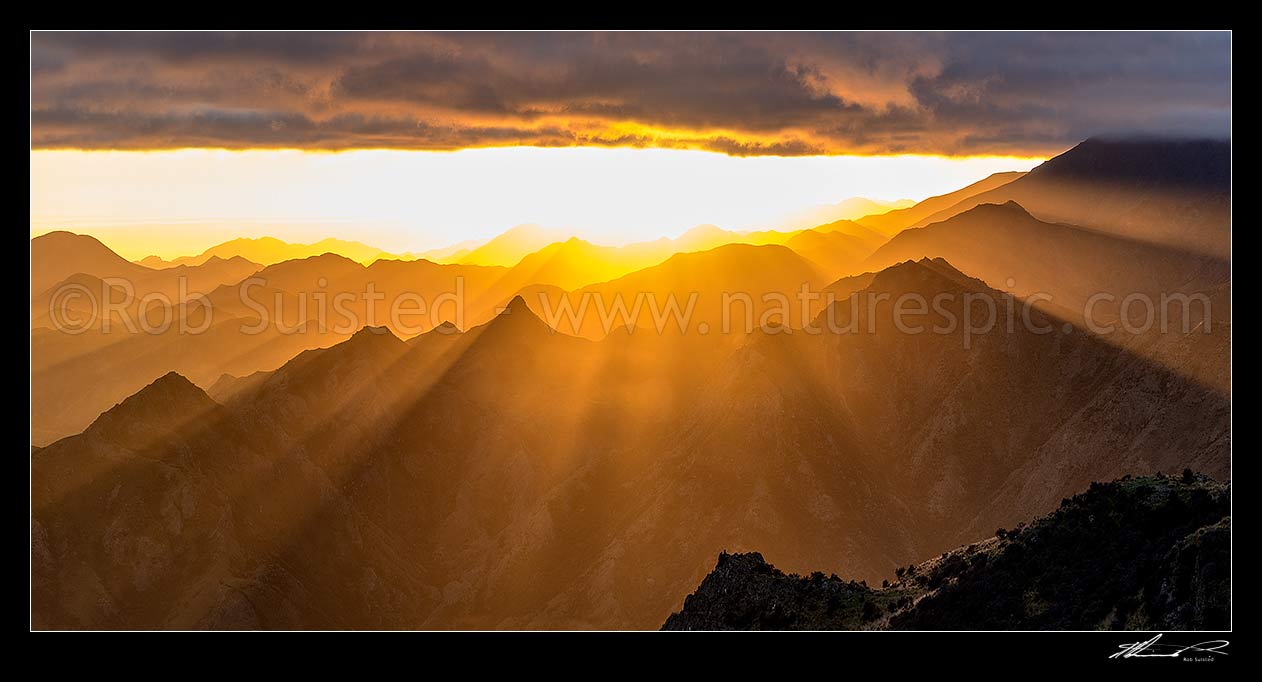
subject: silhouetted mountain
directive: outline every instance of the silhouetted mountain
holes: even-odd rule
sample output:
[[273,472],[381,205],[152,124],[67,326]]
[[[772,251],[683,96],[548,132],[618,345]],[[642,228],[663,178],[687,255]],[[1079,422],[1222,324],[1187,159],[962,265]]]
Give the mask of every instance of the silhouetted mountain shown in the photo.
[[941,221],[984,203],[999,204],[1014,200],[1040,220],[1074,225],[1139,242],[1145,242],[1222,259],[1230,257],[1230,190],[1231,142],[1220,140],[1139,139],[1109,139],[1093,138],[1046,162],[1016,180],[986,192],[975,194],[912,225],[918,227]]
[[76,273],[32,297],[30,312],[31,316],[31,329],[43,328],[49,331],[66,322],[74,324],[81,320],[93,327],[99,326],[107,320],[117,328],[124,329],[124,312],[132,315],[135,311],[135,306],[128,306],[122,311],[116,311],[111,305],[108,314],[104,312],[101,302],[120,303],[127,300],[127,291],[120,285],[107,284],[100,278],[86,273]]
[[464,241],[454,244],[429,250],[415,254],[416,258],[441,263],[454,263],[473,250],[487,241],[483,239],[475,239]]
[[570,239],[547,246],[524,257],[508,271],[496,286],[497,293],[508,295],[530,285],[551,285],[568,290],[578,289],[584,286],[613,279],[643,268],[655,265],[669,257],[673,251],[668,240],[637,243],[619,247],[598,246],[577,238]]
[[406,256],[391,254],[360,242],[329,238],[310,244],[289,243],[272,237],[238,238],[214,246],[195,256],[180,257],[167,261],[155,256],[146,257],[139,263],[156,268],[165,268],[187,265],[191,266],[200,265],[213,258],[229,259],[242,258],[266,266],[289,260],[302,259],[326,253],[334,253],[365,265],[379,259],[401,260]]
[[730,242],[732,233],[712,224],[702,224],[690,228],[678,237],[672,240],[678,252],[687,252],[708,250]]
[[[395,624],[392,605],[433,603],[418,582],[416,565],[391,555],[391,541],[346,505],[337,487],[303,449],[282,444],[269,422],[224,409],[179,377],[165,377],[106,414],[85,432],[38,451],[32,456],[32,627],[176,629],[203,628],[275,628],[287,622],[330,622],[345,627]],[[327,571],[350,566],[368,580],[355,587]]]
[[809,230],[804,230],[801,234],[808,232],[833,233],[839,233],[859,240],[871,250],[888,241],[888,236],[882,233],[867,227],[855,221],[847,220],[841,220],[815,226]]
[[187,292],[207,294],[220,285],[237,283],[263,269],[259,264],[239,256],[224,258],[213,256],[204,260],[198,265],[179,265],[161,270],[153,276],[140,280],[137,287],[149,291],[163,291],[173,300],[178,300],[179,278],[183,277]]
[[[139,321],[139,301],[150,295],[160,295],[168,301],[177,302],[184,296],[207,293],[223,284],[238,282],[259,270],[259,265],[238,257],[229,259],[212,258],[200,265],[153,269],[127,261],[93,237],[65,232],[53,232],[31,239],[31,327],[55,327],[63,313],[53,307],[67,306],[75,314],[84,313],[82,319],[91,320],[96,305],[96,320],[88,326],[97,327],[106,316],[103,295],[110,290],[110,301],[123,311],[133,323]],[[112,312],[109,316],[113,322],[122,322],[122,312]],[[102,279],[117,278],[124,281],[106,286]]]
[[674,239],[664,238],[648,242],[640,242],[626,245],[633,249],[645,249],[660,255],[658,262],[674,254],[705,251],[729,244],[742,244],[755,245],[782,244],[800,231],[798,230],[779,231],[775,230],[733,231],[710,224],[701,224],[693,227]]
[[666,238],[617,246],[601,246],[574,237],[548,245],[521,258],[474,307],[484,311],[486,300],[503,301],[529,287],[551,286],[570,291],[613,280],[662,263],[676,254],[704,251],[731,244],[763,245],[785,243],[797,237],[799,246],[824,261],[821,265],[832,267],[838,262],[848,264],[870,254],[885,239],[850,221],[838,221],[818,229],[829,234],[823,237],[812,231],[788,232],[732,232],[709,225],[698,226],[676,239]]
[[[311,324],[306,333],[285,333],[270,325],[259,334],[245,334],[240,330],[257,325],[257,318],[242,318],[225,311],[222,315],[217,312],[210,326],[201,333],[183,333],[177,323],[158,333],[132,332],[118,325],[108,332],[94,328],[78,335],[49,330],[32,331],[32,442],[47,444],[82,429],[104,409],[130,395],[172,368],[209,387],[224,373],[242,375],[276,367],[306,348],[328,345],[344,338]],[[296,324],[295,312],[288,312],[287,324]],[[158,317],[162,310],[155,305],[152,315]],[[293,304],[285,310],[295,311]]]
[[804,230],[783,244],[818,265],[821,271],[830,277],[838,277],[850,274],[870,255],[883,240],[877,241],[855,236],[838,231],[826,231],[823,226],[814,230]]
[[[656,244],[664,251],[665,256],[681,253],[687,253],[712,250],[720,246],[732,244],[744,244],[757,246],[773,244],[784,244],[802,230],[766,230],[738,231],[726,230],[711,224],[704,224],[693,227],[675,239],[664,239],[653,242],[644,242],[643,245]],[[850,221],[835,221],[839,224],[844,224]]]
[[101,415],[84,432],[90,435],[102,435],[118,443],[134,445],[139,449],[182,429],[191,422],[216,409],[216,403],[200,389],[179,374],[171,371]]
[[[1189,352],[1141,353],[1134,343],[1121,345],[1063,325],[1062,320],[1034,308],[1025,322],[1022,303],[956,270],[943,260],[927,260],[898,264],[878,273],[853,299],[863,305],[869,295],[889,294],[871,316],[863,306],[853,315],[850,299],[839,301],[816,321],[817,328],[844,332],[820,337],[839,354],[823,356],[813,373],[839,381],[843,399],[882,462],[899,463],[904,494],[920,496],[925,507],[917,524],[961,541],[971,532],[1042,513],[1066,493],[1124,473],[1195,467],[1217,477],[1229,476],[1230,393],[1225,384],[1205,381],[1206,373]],[[1211,333],[1170,331],[1159,336],[1162,344],[1207,349],[1215,367],[1228,368],[1229,354],[1221,352],[1230,335],[1229,325],[1215,325]],[[1011,324],[1011,330],[970,336],[961,329],[939,332],[966,319],[965,300],[971,300],[971,320],[986,320],[993,305],[996,331]],[[926,302],[950,295],[921,314],[902,316],[901,327],[892,320],[894,305],[909,293]],[[777,344],[788,354],[811,348],[797,339],[767,339],[766,357]],[[955,506],[971,509],[965,530],[955,527],[940,513]],[[1160,435],[1127,423],[1120,414],[1150,414]]]
[[[189,329],[202,329],[206,314],[204,306],[147,306],[146,313],[160,332],[149,333],[134,323],[139,320],[138,302],[126,309],[134,325],[113,324],[107,333],[98,324],[84,333],[43,335],[32,345],[33,429],[36,444],[45,444],[83,429],[97,414],[167,371],[176,370],[203,386],[212,386],[224,373],[241,376],[275,368],[303,350],[333,345],[367,324],[394,325],[395,334],[411,337],[448,317],[466,325],[478,323],[492,315],[494,301],[485,295],[505,275],[505,268],[438,264],[427,261],[378,260],[368,267],[336,254],[327,254],[275,264],[255,273],[253,263],[212,258],[201,266],[146,270],[146,277],[198,279],[193,273],[205,271],[235,278],[237,263],[248,273],[238,282],[205,289],[212,313],[209,329],[200,333],[182,333],[181,319]],[[32,301],[32,325],[47,325],[50,296],[41,296]],[[58,304],[89,306],[75,314],[91,314],[90,299],[58,299]],[[405,294],[418,298],[426,306],[421,314],[419,304],[396,305]],[[85,280],[82,285],[96,292],[100,280]],[[151,279],[139,279],[137,287],[150,287]],[[461,293],[465,304],[456,304]]]
[[1231,587],[1230,487],[1187,471],[1182,478],[1155,477],[1127,478],[1105,484],[1093,483],[1088,491],[1063,500],[1057,512],[917,565],[901,568],[880,588],[816,572],[808,576],[788,575],[768,564],[759,553],[720,554],[717,566],[662,627],[668,630],[826,630],[830,629],[963,630],[1196,630],[1229,628]]
[[1011,182],[1026,174],[1022,172],[1003,172],[993,174],[984,179],[953,192],[928,198],[910,207],[862,217],[855,220],[861,225],[888,235],[892,235],[916,224],[928,217],[950,208],[971,197],[991,190]]
[[797,326],[803,317],[796,296],[804,285],[816,292],[829,278],[816,264],[782,245],[729,244],[706,251],[675,254],[660,264],[611,280],[570,292],[534,291],[528,303],[550,326],[567,333],[591,339],[604,338],[612,329],[630,324],[668,334],[691,333],[712,334],[722,342],[738,336],[775,317]]
[[525,256],[553,243],[564,241],[573,235],[561,229],[547,228],[532,224],[525,224],[513,227],[470,250],[458,259],[459,263],[471,265],[498,266],[510,267],[516,264]]
[[[1162,294],[1202,292],[1230,279],[1230,266],[1228,261],[1070,225],[1048,223],[1031,216],[1020,204],[1010,201],[1003,204],[980,204],[946,220],[899,233],[864,261],[861,269],[877,270],[903,260],[942,256],[971,273],[1023,297],[1037,294],[1053,296],[1051,302],[1076,316],[1071,321],[1082,326],[1087,302],[1101,294],[1112,294],[1112,300],[1097,300],[1092,306],[1093,317],[1102,323],[1116,318],[1123,298],[1140,293],[1156,303]],[[1221,320],[1229,319],[1229,310],[1219,310]]]
[[257,389],[273,372],[265,370],[260,370],[241,377],[226,373],[221,376],[205,391],[211,398],[221,404],[227,404],[238,396]]
[[817,206],[804,210],[795,212],[778,221],[775,228],[782,231],[793,231],[813,228],[819,225],[841,221],[852,221],[868,216],[880,215],[890,211],[904,209],[914,206],[916,202],[905,199],[890,202],[874,200],[862,197],[853,197],[834,204]]
[[44,292],[57,283],[79,273],[88,274],[100,278],[108,277],[139,278],[151,273],[149,269],[130,262],[115,253],[95,238],[63,231],[55,231],[31,239],[31,284],[30,291],[32,298]]
[[156,269],[171,266],[170,262],[156,255],[150,255],[134,262],[137,264],[147,267]]
[[839,220],[826,225],[820,225],[810,230],[804,230],[785,241],[784,245],[818,264],[825,274],[835,278],[857,273],[863,261],[887,241],[888,237],[850,220]]
[[515,296],[491,321],[481,327],[471,330],[478,338],[479,342],[484,343],[493,338],[513,343],[528,344],[554,334],[554,330],[535,315],[521,296]]
[[833,301],[846,299],[854,293],[867,287],[877,275],[873,272],[867,272],[841,278],[825,287],[821,292],[824,301]]
[[429,341],[435,338],[439,338],[461,334],[462,332],[455,324],[449,321],[443,321],[439,325],[428,331],[418,335],[408,340],[409,344],[415,345]]
[[[77,273],[52,285],[31,299],[32,326],[50,325],[51,305],[79,305],[89,310],[94,300],[100,305],[107,287],[101,278],[120,278],[122,282],[111,282],[108,287],[116,292],[110,297],[112,314],[126,311],[131,320],[139,319],[140,300],[156,295],[164,298],[149,301],[148,308],[166,301],[178,303],[182,298],[208,294],[220,286],[238,283],[261,269],[258,265],[238,257],[228,260],[215,257],[198,266],[177,266],[159,270],[142,269],[122,275]],[[65,298],[66,287],[74,288],[84,296],[74,298]]]
[[[885,237],[849,220],[837,220],[833,211],[817,220],[806,222],[800,228],[783,230],[731,231],[709,224],[696,225],[674,239],[666,237],[614,246],[592,244],[560,230],[531,225],[516,226],[490,240],[469,242],[420,254],[417,258],[428,258],[436,262],[510,266],[515,272],[511,278],[519,287],[531,284],[549,284],[571,289],[617,277],[661,262],[675,254],[710,250],[728,244],[782,244],[800,232],[802,228],[817,227],[822,231],[840,231],[865,239],[875,237],[882,242]],[[827,229],[819,223],[829,223]]]

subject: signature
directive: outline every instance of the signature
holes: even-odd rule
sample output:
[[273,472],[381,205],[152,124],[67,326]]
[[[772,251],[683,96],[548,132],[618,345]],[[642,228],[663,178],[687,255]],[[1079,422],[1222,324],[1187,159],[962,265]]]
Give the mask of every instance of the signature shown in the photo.
[[1207,654],[1211,657],[1218,654],[1227,655],[1223,649],[1230,643],[1226,640],[1212,640],[1190,645],[1175,645],[1158,643],[1163,634],[1158,634],[1146,641],[1123,644],[1119,646],[1119,651],[1111,655],[1109,659],[1126,658],[1178,658],[1189,652],[1193,654]]

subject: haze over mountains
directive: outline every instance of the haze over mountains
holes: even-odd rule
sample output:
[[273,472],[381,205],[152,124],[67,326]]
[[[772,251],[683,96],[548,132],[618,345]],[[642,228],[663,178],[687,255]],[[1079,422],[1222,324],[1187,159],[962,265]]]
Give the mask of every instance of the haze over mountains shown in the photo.
[[1001,204],[1014,200],[1033,215],[1049,222],[1066,223],[1137,241],[1171,247],[1221,259],[1230,258],[1230,231],[1231,147],[1228,141],[1216,140],[1105,139],[1093,138],[1050,160],[1021,177],[990,190],[965,197],[952,206],[917,221],[913,226],[929,225],[983,203]]
[[394,255],[359,242],[328,238],[312,244],[294,244],[270,237],[255,238],[239,238],[214,246],[196,256],[182,257],[167,261],[152,255],[140,260],[139,264],[154,268],[165,268],[182,265],[199,265],[214,257],[228,258],[239,257],[264,265],[269,265],[289,260],[306,258],[332,252],[366,265],[378,259],[412,259],[410,254]]
[[[901,261],[937,253],[971,274],[1004,287],[1020,296],[1047,294],[1062,309],[1081,312],[1093,296],[1105,293],[1115,296],[1115,301],[1102,301],[1091,308],[1099,317],[1107,312],[1115,314],[1119,301],[1129,294],[1146,294],[1157,300],[1162,292],[1207,292],[1230,279],[1230,263],[1226,260],[1131,237],[1122,237],[1074,225],[1050,223],[1038,220],[1014,200],[999,204],[980,204],[935,224],[902,231],[862,261],[861,268],[871,272]],[[1065,277],[1066,264],[1071,264],[1079,276]],[[1224,306],[1219,312],[1225,315],[1230,311]]]
[[856,220],[870,216],[874,217],[891,211],[904,209],[914,206],[917,202],[907,199],[892,201],[875,200],[862,197],[854,197],[834,204],[818,206],[791,214],[779,221],[776,229],[784,231],[804,230],[823,224],[844,220]]
[[[756,551],[787,571],[825,570],[876,585],[900,567],[991,537],[995,530],[1039,517],[1094,482],[1191,468],[1223,483],[1231,478],[1229,142],[1089,140],[1028,173],[1000,174],[920,204],[803,227],[743,233],[703,225],[675,238],[610,248],[530,225],[425,260],[316,253],[276,261],[218,257],[156,269],[124,260],[91,237],[56,233],[32,239],[32,612],[36,628],[657,628],[702,581],[719,551]],[[215,316],[204,333],[131,333],[97,322],[76,335],[56,329],[59,282],[94,288],[106,277],[127,278],[141,292],[169,292],[177,270],[205,292]],[[1205,294],[1214,314],[1190,313],[1192,327],[1113,338],[1093,332],[1078,312],[1101,291],[1113,295]],[[205,308],[177,301],[113,311],[201,324]],[[948,331],[908,332],[899,300],[934,301],[911,314],[912,326]],[[425,311],[391,316],[392,303],[410,293]],[[986,333],[966,323],[988,309],[999,317]],[[283,322],[244,336],[239,329],[262,316]],[[326,320],[319,303],[352,293]],[[1021,317],[1025,301],[1040,292],[1052,295]],[[1117,320],[1121,309],[1102,305],[1102,320]],[[252,277],[259,282],[244,301],[240,285]],[[896,618],[939,618],[927,608]],[[798,302],[801,290],[834,294]]]
[[221,284],[234,284],[261,268],[258,264],[236,255],[225,258],[211,256],[194,265],[184,264],[161,270],[157,270],[126,261],[93,237],[61,231],[56,231],[32,239],[31,252],[32,269],[31,292],[34,297],[75,275],[90,275],[97,278],[113,277],[127,279],[140,293],[160,292],[172,297],[177,295],[179,278],[185,278],[190,292],[212,288]]
[[[359,242],[330,238],[311,244],[292,244],[271,237],[234,239],[212,247],[198,255],[165,260],[151,255],[135,263],[151,268],[167,268],[180,265],[199,265],[214,257],[229,258],[236,256],[265,265],[331,253],[368,265],[377,260],[426,260],[442,263],[512,267],[528,256],[578,237],[568,230],[522,223],[488,240],[471,240],[419,253],[392,254]],[[740,232],[724,230],[712,225],[698,225],[676,239],[667,237],[617,246],[591,245],[611,253],[602,260],[615,261],[620,274],[656,264],[675,253],[703,250],[730,243],[781,243],[802,232],[831,223],[830,231],[838,231],[844,223],[847,231],[861,232],[866,238],[882,238],[880,234],[863,228],[852,221],[863,216],[875,217],[884,212],[914,205],[912,201],[881,202],[855,196],[833,205],[819,207],[787,217],[774,229]]]
[[[488,320],[514,296],[526,291],[531,308],[564,329],[597,340],[616,325],[654,325],[653,307],[605,323],[592,306],[576,330],[562,307],[562,299],[571,299],[576,310],[584,293],[621,295],[633,306],[637,294],[655,292],[654,304],[665,310],[669,293],[679,290],[681,306],[692,291],[710,291],[701,297],[705,325],[720,329],[718,302],[721,290],[792,295],[803,283],[817,288],[823,280],[842,275],[885,238],[851,221],[840,220],[809,231],[738,233],[705,224],[677,237],[616,247],[600,246],[537,226],[519,226],[488,242],[445,254],[444,262],[392,258],[377,249],[353,242],[326,240],[310,245],[290,244],[269,238],[232,240],[193,257],[147,266],[126,261],[93,238],[59,231],[32,239],[32,287],[33,373],[33,437],[38,446],[79,431],[104,410],[168,371],[179,371],[206,387],[224,374],[244,375],[275,367],[300,350],[330,345],[366,324],[385,324],[402,336],[411,336],[447,320],[466,327]],[[169,328],[158,334],[128,334],[122,316],[140,319],[140,299],[157,292],[169,300],[144,306],[147,320],[204,320],[201,307],[180,305],[181,280],[188,294],[206,294],[214,312],[212,332],[190,336]],[[94,294],[111,290],[110,301],[127,301],[126,293],[100,280],[120,276],[132,284],[131,302],[109,316],[79,296],[55,298],[58,284],[72,284]],[[706,251],[728,244],[788,244],[806,261],[787,251],[763,264],[741,256],[743,249],[726,249],[681,263],[665,264],[674,254]],[[330,313],[323,328],[299,323],[316,319],[313,296],[329,302],[341,292],[357,297],[341,308],[360,323],[341,330]],[[398,325],[391,320],[390,304],[405,292],[439,304],[440,314],[406,315]],[[73,336],[46,334],[57,324],[50,316],[50,306],[63,306],[76,319],[95,319],[91,329]],[[265,317],[282,325],[269,325],[260,334],[232,341],[233,329]],[[752,317],[742,313],[734,324],[756,323],[768,306],[756,299]],[[384,296],[370,307],[360,298],[370,282]],[[256,275],[265,283],[243,295],[241,283]],[[746,282],[742,273],[770,268],[775,268]],[[113,332],[103,333],[100,326],[108,320]],[[452,303],[459,289],[463,306]]]
[[993,174],[977,182],[948,194],[931,197],[912,206],[861,217],[856,219],[860,224],[887,235],[895,234],[901,230],[915,225],[925,218],[947,210],[971,197],[1005,185],[1023,176],[1023,172],[1003,172]]

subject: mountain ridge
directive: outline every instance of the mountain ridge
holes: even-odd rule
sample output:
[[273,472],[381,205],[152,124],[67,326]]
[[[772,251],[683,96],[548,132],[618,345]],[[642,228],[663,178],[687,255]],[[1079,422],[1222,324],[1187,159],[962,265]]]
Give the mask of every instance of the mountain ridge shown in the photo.
[[947,208],[917,221],[911,227],[920,227],[947,219],[982,203],[1002,203],[1013,199],[1040,220],[1076,225],[1121,237],[1222,259],[1230,257],[1230,179],[1231,145],[1229,140],[1163,138],[1091,138],[1054,157],[1019,178],[988,191],[972,195]]
[[184,256],[166,260],[152,254],[136,263],[157,269],[176,267],[183,265],[194,266],[203,264],[207,261],[216,258],[230,259],[239,256],[262,266],[272,265],[282,261],[308,257],[328,252],[336,253],[365,265],[382,258],[397,259],[409,258],[410,254],[395,255],[360,242],[329,237],[309,244],[288,242],[274,237],[265,236],[256,238],[244,237],[236,238],[210,247],[195,256]]
[[[1091,311],[1103,315],[1117,315],[1119,300],[1132,294],[1146,294],[1156,301],[1161,295],[1178,292],[1193,293],[1215,287],[1231,278],[1228,261],[1070,224],[1046,222],[1036,217],[1017,201],[1007,200],[1000,204],[980,203],[942,221],[901,231],[859,264],[858,269],[873,271],[900,261],[927,256],[942,256],[969,272],[1021,296],[1045,294],[1064,309],[1082,313],[1093,296],[1100,293],[1112,294],[1114,299],[1094,305]],[[1067,277],[1065,264],[1072,264],[1076,277]]]
[[913,226],[925,218],[950,207],[972,196],[986,192],[1013,181],[1023,176],[1025,172],[1012,171],[996,173],[953,192],[928,198],[910,207],[862,217],[857,219],[859,225],[891,235],[903,229]]
[[[716,567],[661,628],[666,630],[797,629],[992,630],[1138,629],[1179,630],[1228,629],[1230,622],[1230,487],[1186,470],[1182,477],[1127,477],[1107,484],[1093,483],[1087,491],[1063,500],[1059,509],[1012,530],[999,529],[997,535],[944,553],[938,558],[901,568],[878,588],[817,572],[807,576],[787,575],[768,564],[760,553],[720,554]],[[1124,533],[1128,527],[1142,528],[1144,533]],[[1091,554],[1073,550],[1091,545]]]

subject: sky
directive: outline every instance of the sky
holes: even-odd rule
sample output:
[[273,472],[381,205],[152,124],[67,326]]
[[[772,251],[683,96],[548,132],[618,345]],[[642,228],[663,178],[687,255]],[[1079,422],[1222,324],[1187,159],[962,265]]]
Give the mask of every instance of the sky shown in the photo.
[[525,147],[472,149],[452,152],[370,150],[342,152],[188,150],[153,152],[35,151],[31,158],[32,236],[57,228],[92,234],[127,258],[186,256],[237,236],[271,236],[305,244],[331,236],[361,241],[392,252],[418,251],[497,234],[522,222],[567,229],[594,242],[611,245],[677,235],[700,223],[741,230],[768,227],[799,211],[858,195],[887,200],[918,199],[951,191],[998,171],[1027,170],[1042,159],[983,157],[968,158],[888,156],[737,157],[693,150]]
[[32,233],[76,225],[147,243],[154,254],[182,252],[235,229],[301,238],[331,236],[380,241],[381,249],[414,249],[488,235],[523,222],[579,227],[597,242],[674,234],[699,222],[734,228],[760,225],[780,214],[857,195],[883,199],[918,198],[958,188],[995,170],[1022,170],[1093,135],[1141,133],[1225,137],[1231,132],[1230,34],[1225,32],[739,33],[632,32],[628,33],[32,32],[31,42]]

